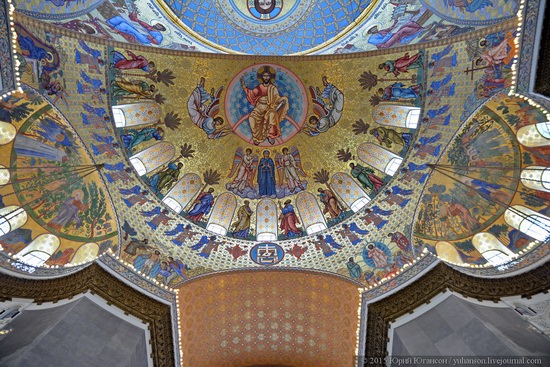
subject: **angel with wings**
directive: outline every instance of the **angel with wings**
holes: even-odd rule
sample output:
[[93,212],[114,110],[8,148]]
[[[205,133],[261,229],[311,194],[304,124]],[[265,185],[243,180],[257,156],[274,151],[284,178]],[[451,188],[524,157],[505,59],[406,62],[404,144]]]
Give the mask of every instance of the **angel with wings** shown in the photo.
[[247,187],[253,188],[253,181],[258,165],[258,157],[256,154],[252,154],[252,149],[248,148],[243,152],[243,147],[238,147],[235,153],[233,161],[233,165],[227,178],[235,177],[231,183],[226,187],[230,190],[235,190],[242,195],[244,189]]
[[310,86],[310,92],[312,99],[314,115],[310,117],[307,124],[301,130],[309,136],[316,136],[327,131],[339,121],[342,115],[344,106],[344,94],[337,88],[333,84],[328,82],[328,78],[323,75],[322,80],[324,88],[322,92],[318,87],[316,88]]
[[220,110],[219,103],[219,99],[223,90],[223,86],[219,87],[216,92],[213,87],[210,93],[207,92],[205,88],[205,78],[201,77],[199,83],[190,96],[187,104],[189,116],[194,124],[196,125],[204,131],[210,139],[215,139],[220,138],[230,133],[231,129],[226,127],[222,127],[224,120],[221,116],[217,116]]
[[301,161],[298,149],[294,146],[293,146],[290,153],[287,147],[282,148],[282,153],[277,153],[276,157],[278,177],[278,181],[279,187],[286,183],[286,184],[291,193],[294,193],[296,189],[305,190],[300,179],[300,176],[305,177],[308,175],[302,170]]

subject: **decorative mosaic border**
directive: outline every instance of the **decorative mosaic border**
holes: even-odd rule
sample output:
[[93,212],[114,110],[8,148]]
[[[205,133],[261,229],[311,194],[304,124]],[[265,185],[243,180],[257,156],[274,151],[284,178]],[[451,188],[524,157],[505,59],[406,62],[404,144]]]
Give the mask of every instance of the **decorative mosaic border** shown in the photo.
[[[168,49],[132,44],[132,50],[143,52],[150,52],[162,55],[179,55],[189,57],[194,57],[206,59],[247,60],[251,62],[266,63],[275,63],[284,60],[308,61],[313,60],[330,60],[351,59],[390,54],[409,51],[415,51],[419,49],[419,45],[414,44],[392,48],[353,53],[343,54],[315,55],[275,56],[232,54],[211,53],[191,51],[184,51]],[[470,38],[481,37],[493,31],[515,26],[518,21],[515,19],[510,19],[496,25],[453,37],[439,40],[422,43],[421,47],[426,48],[437,47],[447,45],[451,43],[460,42]],[[64,28],[29,17],[19,12],[16,12],[16,20],[25,24],[40,29],[48,30],[62,35],[71,37],[75,32]],[[78,38],[88,42],[104,45],[108,45],[117,48],[125,48],[129,45],[127,43],[93,36],[85,34],[78,33]]]
[[17,87],[15,76],[15,68],[13,60],[13,54],[10,40],[12,39],[12,35],[9,18],[11,3],[6,0],[2,0],[0,3],[0,79],[0,95],[15,90]]
[[518,92],[525,94],[529,93],[530,78],[532,74],[533,54],[535,46],[536,33],[541,0],[527,0],[524,17],[523,33],[520,40],[520,53],[522,56],[518,63],[518,67],[516,88]]
[[376,287],[369,290],[363,293],[363,302],[369,302],[378,298],[387,296],[389,291],[399,291],[395,289],[404,285],[410,281],[414,281],[417,276],[440,260],[431,254],[426,255],[428,256],[423,256],[420,260],[416,261],[414,265],[410,266],[404,270],[397,276],[389,281],[383,282]]
[[304,268],[288,267],[261,267],[253,268],[248,267],[244,268],[237,268],[224,270],[214,271],[195,276],[183,282],[178,284],[178,288],[182,287],[191,282],[197,281],[207,277],[216,276],[223,274],[238,272],[267,272],[271,271],[290,272],[302,272],[307,273],[328,275],[346,281],[355,285],[359,288],[360,287],[364,287],[364,284],[351,278],[337,273],[315,269]]
[[17,276],[21,276],[29,278],[56,278],[75,273],[89,266],[91,263],[73,267],[34,267],[9,257],[6,253],[0,251],[0,270],[10,273],[17,274]]
[[147,280],[145,277],[134,270],[118,261],[113,255],[108,253],[98,259],[99,262],[107,267],[124,279],[134,285],[153,295],[165,300],[171,303],[175,302],[176,294],[159,286],[151,281]]
[[550,254],[550,241],[538,244],[521,257],[504,264],[498,267],[477,268],[463,267],[451,264],[448,265],[458,271],[478,277],[499,277],[520,273],[532,265],[542,261]]

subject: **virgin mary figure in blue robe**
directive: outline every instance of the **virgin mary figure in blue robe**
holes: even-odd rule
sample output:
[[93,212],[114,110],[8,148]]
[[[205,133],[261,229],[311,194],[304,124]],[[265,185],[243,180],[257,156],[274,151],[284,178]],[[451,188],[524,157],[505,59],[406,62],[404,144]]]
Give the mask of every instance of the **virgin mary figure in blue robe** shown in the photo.
[[270,153],[268,150],[265,150],[261,159],[259,163],[257,177],[259,188],[259,196],[270,196],[276,194],[275,181],[275,168],[273,160],[269,157]]

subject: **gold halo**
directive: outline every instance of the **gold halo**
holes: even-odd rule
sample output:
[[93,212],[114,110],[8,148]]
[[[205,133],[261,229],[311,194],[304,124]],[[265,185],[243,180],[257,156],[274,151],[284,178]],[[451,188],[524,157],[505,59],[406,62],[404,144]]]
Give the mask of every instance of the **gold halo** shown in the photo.
[[82,200],[84,198],[84,194],[83,190],[79,189],[75,189],[77,190],[74,190],[71,194],[72,197],[76,197],[76,194],[79,193]]
[[256,72],[257,78],[257,79],[260,84],[263,83],[262,74],[266,71],[266,67],[269,71],[269,72],[271,75],[272,80],[274,80],[276,76],[276,72],[274,68],[272,66],[268,65],[264,65]]

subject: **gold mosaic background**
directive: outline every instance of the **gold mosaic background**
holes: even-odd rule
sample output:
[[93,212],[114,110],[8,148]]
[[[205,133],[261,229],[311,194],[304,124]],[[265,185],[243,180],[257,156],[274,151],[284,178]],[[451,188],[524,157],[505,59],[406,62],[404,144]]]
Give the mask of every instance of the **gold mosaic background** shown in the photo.
[[[208,139],[205,133],[191,122],[187,112],[187,98],[203,76],[207,91],[228,85],[234,76],[251,65],[278,64],[297,75],[307,90],[310,86],[322,88],[322,76],[344,93],[344,114],[333,128],[315,137],[301,133],[279,147],[270,148],[274,154],[285,146],[295,146],[299,149],[308,182],[307,190],[317,197],[316,189],[323,186],[314,182],[312,174],[325,168],[331,175],[339,171],[349,173],[348,162],[357,161],[357,147],[365,142],[382,145],[369,133],[376,125],[372,117],[372,105],[377,104],[378,88],[391,86],[397,79],[406,86],[414,85],[413,75],[423,75],[423,70],[411,69],[396,76],[379,69],[378,64],[403,57],[408,49],[378,51],[368,55],[300,58],[257,57],[187,54],[136,47],[133,52],[155,62],[157,71],[152,75],[140,69],[121,72],[110,67],[111,51],[116,50],[128,56],[124,48],[27,19],[21,18],[27,33],[59,52],[59,72],[52,77],[66,88],[68,104],[58,100],[56,105],[72,124],[89,148],[96,143],[96,135],[118,138],[123,129],[115,130],[111,121],[95,120],[94,124],[83,121],[83,114],[92,115],[85,105],[109,111],[113,84],[122,76],[157,86],[153,96],[141,96],[162,102],[161,126],[165,131],[164,139],[179,148],[186,144],[194,150],[193,157],[178,159],[184,164],[180,178],[186,173],[202,175],[206,170],[218,172],[221,178],[213,187],[217,196],[226,189],[227,176],[234,153],[238,147],[260,149],[232,135],[217,139]],[[400,98],[395,103],[408,106],[416,104],[422,106],[426,116],[431,116],[441,109],[448,109],[436,118],[428,117],[417,129],[407,153],[396,144],[389,149],[405,158],[404,167],[411,163],[425,166],[423,172],[412,178],[398,171],[392,179],[377,171],[379,177],[392,180],[368,205],[377,213],[361,212],[343,222],[352,230],[338,224],[322,233],[324,242],[313,236],[278,242],[285,254],[277,266],[321,269],[353,277],[366,284],[375,284],[384,277],[395,275],[403,265],[418,257],[427,243],[418,238],[417,247],[411,246],[414,222],[423,190],[431,175],[426,164],[436,164],[453,139],[477,108],[493,97],[500,100],[492,110],[498,115],[505,115],[503,107],[516,111],[519,102],[497,93],[510,85],[511,73],[509,66],[501,66],[502,80],[494,81],[490,73],[495,67],[465,71],[476,57],[493,49],[479,49],[479,41],[486,36],[501,37],[506,50],[505,61],[510,62],[515,56],[515,48],[509,45],[514,29],[511,21],[482,31],[470,33],[451,45],[439,43],[429,44],[422,50],[408,50],[410,56],[424,52],[426,76],[418,81],[422,86],[421,99]],[[254,243],[226,236],[211,239],[212,234],[171,211],[159,212],[165,208],[151,191],[143,203],[130,205],[123,201],[131,195],[121,192],[138,186],[146,190],[147,180],[138,178],[128,162],[123,149],[113,146],[114,154],[95,154],[94,161],[128,168],[131,172],[103,170],[104,175],[118,176],[108,184],[115,207],[122,215],[118,225],[121,230],[120,254],[138,270],[172,286],[194,276],[215,270],[256,267],[249,253]],[[158,272],[163,262],[174,261],[180,264],[178,276],[167,280]],[[375,242],[388,261],[373,263],[365,248]],[[28,68],[23,73],[22,80],[36,88],[42,87],[33,70]],[[178,116],[179,125],[173,130],[166,127],[168,115]],[[94,84],[101,86],[88,93],[81,93],[78,86]],[[484,262],[475,252],[469,251],[472,256],[464,261]],[[336,155],[339,149],[350,151],[348,157],[340,160]],[[431,183],[448,184],[444,177],[435,175]],[[448,59],[433,69],[430,63],[440,57]],[[403,235],[399,243],[392,240],[390,234],[397,232]],[[98,57],[77,58],[69,50]],[[149,244],[134,251],[136,243],[146,239]],[[137,152],[151,144],[152,140],[138,146]],[[384,190],[395,188],[401,193],[395,194]],[[165,75],[164,82],[158,79],[159,72]],[[136,98],[125,98],[123,102],[132,102]],[[220,115],[227,119],[222,106]],[[498,139],[509,139],[506,133]],[[361,119],[363,128],[356,129]],[[405,129],[393,128],[401,134]],[[289,197],[296,203],[296,194]],[[157,229],[150,226],[154,219]],[[237,208],[243,203],[239,197]],[[449,115],[448,121],[440,118]],[[537,122],[533,117],[528,123]]]
[[[307,181],[307,190],[317,196],[317,189],[327,187],[314,181],[313,175],[323,168],[331,174],[338,172],[350,173],[349,162],[364,164],[357,157],[357,147],[364,142],[379,143],[368,131],[377,126],[371,119],[372,107],[368,100],[378,89],[392,84],[395,80],[400,79],[408,86],[413,84],[411,76],[419,74],[417,69],[411,69],[407,75],[402,74],[399,78],[385,77],[388,81],[384,81],[384,73],[377,68],[380,63],[403,56],[403,52],[360,59],[326,60],[294,61],[290,57],[275,61],[269,59],[254,57],[232,60],[228,62],[194,57],[184,58],[174,55],[160,55],[154,52],[134,52],[155,63],[157,70],[171,70],[175,78],[172,86],[154,82],[142,76],[146,74],[139,71],[122,72],[124,78],[145,81],[154,85],[166,100],[162,105],[163,117],[168,113],[177,113],[182,123],[173,131],[160,124],[165,131],[164,141],[172,142],[177,148],[177,158],[181,144],[190,144],[196,152],[192,158],[178,160],[184,163],[181,173],[193,172],[200,175],[207,170],[214,170],[221,174],[220,183],[213,186],[215,197],[226,190],[226,184],[231,183],[235,176],[229,178],[235,152],[240,147],[244,149],[249,148],[261,159],[264,149],[270,150],[272,160],[285,147],[297,146],[304,171],[308,176],[301,179]],[[277,64],[295,73],[304,85],[307,94],[304,99],[309,106],[306,116],[306,121],[313,113],[309,86],[323,90],[322,76],[326,76],[329,82],[344,93],[344,111],[339,122],[325,133],[312,137],[300,132],[280,146],[256,146],[248,144],[235,134],[230,134],[218,139],[209,139],[204,132],[190,120],[187,110],[187,100],[202,77],[206,79],[205,87],[207,91],[224,87],[220,100],[220,116],[224,117],[226,127],[229,118],[225,115],[224,107],[227,88],[232,79],[242,70],[254,65],[260,66],[264,64]],[[372,90],[363,90],[358,80],[362,73],[368,71],[376,73],[379,80]],[[359,120],[364,121],[370,128],[358,135],[354,134],[352,126]],[[342,149],[350,152],[350,158],[346,163],[337,159],[337,152]],[[400,156],[407,150],[401,145],[393,144],[389,150]],[[153,139],[139,145],[134,151],[140,151],[157,142]],[[400,105],[415,106],[415,100],[410,99],[393,102]],[[118,104],[139,101],[136,99],[126,98],[117,100]],[[415,132],[405,128],[394,127],[397,132]],[[376,174],[382,178],[387,178],[384,173],[376,170]],[[244,199],[237,196],[238,200],[237,208],[241,206]],[[257,200],[252,200],[251,207],[254,211]],[[117,52],[125,53],[125,49],[115,48]],[[256,227],[254,214],[251,228]],[[290,199],[294,201],[296,195],[290,195]],[[257,183],[256,176],[253,183]]]

